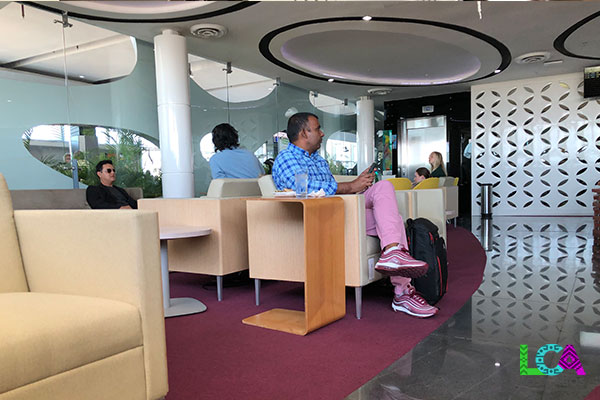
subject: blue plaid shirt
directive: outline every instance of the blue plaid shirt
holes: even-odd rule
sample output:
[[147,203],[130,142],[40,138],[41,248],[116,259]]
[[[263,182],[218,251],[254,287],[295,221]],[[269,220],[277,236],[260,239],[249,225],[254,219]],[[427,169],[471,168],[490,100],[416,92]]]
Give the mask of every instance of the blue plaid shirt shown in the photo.
[[275,184],[278,190],[289,189],[294,189],[295,185],[295,172],[299,169],[306,169],[308,172],[308,191],[309,193],[323,189],[327,195],[332,195],[336,193],[338,185],[329,169],[328,162],[324,159],[316,152],[311,155],[306,151],[290,143],[287,148],[279,153],[273,165],[272,176]]

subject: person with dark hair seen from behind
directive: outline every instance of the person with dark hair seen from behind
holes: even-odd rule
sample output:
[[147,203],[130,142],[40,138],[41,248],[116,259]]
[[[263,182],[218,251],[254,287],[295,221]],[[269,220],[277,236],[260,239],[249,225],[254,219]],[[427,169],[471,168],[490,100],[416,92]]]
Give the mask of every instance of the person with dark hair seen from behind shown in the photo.
[[378,272],[391,276],[395,294],[392,304],[393,310],[422,318],[433,316],[438,312],[438,308],[431,306],[418,294],[410,283],[412,278],[420,277],[427,272],[428,266],[426,262],[416,260],[408,254],[408,244],[403,220],[398,211],[394,188],[391,182],[383,180],[373,184],[375,172],[367,169],[351,182],[336,182],[329,168],[328,162],[318,154],[324,136],[317,116],[311,113],[297,113],[288,118],[287,133],[290,143],[287,148],[279,153],[273,166],[273,180],[278,190],[294,188],[296,170],[304,170],[308,171],[308,192],[323,190],[327,195],[364,193],[366,214],[366,234],[379,237],[382,253],[375,267]]
[[447,175],[442,155],[440,152],[434,151],[429,156],[429,162],[431,166],[431,172],[430,177],[446,177]]
[[86,193],[86,198],[88,203],[92,209],[137,209],[137,201],[130,197],[128,193],[123,189],[114,185],[116,178],[116,171],[111,160],[104,160],[97,163],[96,168],[96,173],[100,181],[100,185],[94,186],[88,186]]
[[238,132],[234,127],[227,123],[223,123],[214,127],[212,131],[212,139],[216,152],[211,158],[209,162],[211,170],[212,179],[225,178],[257,178],[264,174],[264,168],[256,156],[249,151],[239,147],[239,139]]
[[428,169],[424,167],[419,167],[415,172],[415,174],[413,182],[413,187],[414,187],[419,183],[424,180],[430,178],[430,173]]

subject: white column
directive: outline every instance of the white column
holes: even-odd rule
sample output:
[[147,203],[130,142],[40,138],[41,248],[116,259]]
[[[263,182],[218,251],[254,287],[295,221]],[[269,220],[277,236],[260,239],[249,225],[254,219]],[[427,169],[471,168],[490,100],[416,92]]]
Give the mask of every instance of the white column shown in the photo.
[[194,197],[194,186],[191,123],[188,56],[185,37],[170,29],[166,29],[159,35],[154,38],[159,132],[162,166],[162,185],[164,198],[185,198]]
[[366,97],[360,97],[357,103],[357,137],[358,159],[358,174],[359,174],[370,166],[374,161],[374,102],[370,98],[365,96]]

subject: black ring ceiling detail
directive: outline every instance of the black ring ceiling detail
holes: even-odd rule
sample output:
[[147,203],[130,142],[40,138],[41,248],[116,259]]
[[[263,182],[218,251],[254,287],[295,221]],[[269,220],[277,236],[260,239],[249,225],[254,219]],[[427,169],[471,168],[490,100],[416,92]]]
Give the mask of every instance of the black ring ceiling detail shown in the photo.
[[[264,57],[275,65],[297,74],[307,77],[319,80],[327,81],[327,78],[311,74],[291,66],[276,58],[269,49],[270,42],[278,35],[284,32],[294,29],[298,27],[331,22],[354,21],[362,21],[362,16],[358,17],[338,17],[303,21],[285,26],[270,32],[263,37],[259,44],[259,50]],[[405,18],[385,17],[372,17],[371,21],[423,24],[457,31],[472,36],[489,44],[495,48],[500,55],[502,60],[497,69],[503,71],[510,65],[512,58],[510,51],[504,44],[494,38],[472,29],[461,26],[440,22]],[[473,79],[441,84],[427,85],[425,86],[442,86],[475,81],[498,75],[494,71],[484,76]],[[345,84],[361,86],[383,86],[380,84],[353,82],[335,79],[335,82]],[[415,85],[389,85],[385,84],[385,86],[398,87],[415,87]]]
[[575,54],[569,51],[565,47],[565,43],[569,36],[582,26],[594,19],[600,16],[600,11],[599,11],[581,20],[570,27],[555,39],[553,45],[556,50],[566,56],[576,58],[594,60],[600,60],[600,57],[587,56]]
[[[117,18],[98,16],[68,11],[68,16],[75,18],[97,21],[123,23],[171,23],[191,21],[209,18],[235,12],[257,4],[257,1],[243,1],[229,7],[205,13],[198,14],[181,17],[165,18],[159,18],[155,19],[149,18],[141,19],[121,18]],[[54,13],[62,14],[64,10],[59,9],[35,2],[29,2],[19,1],[20,4],[31,6],[42,10]]]

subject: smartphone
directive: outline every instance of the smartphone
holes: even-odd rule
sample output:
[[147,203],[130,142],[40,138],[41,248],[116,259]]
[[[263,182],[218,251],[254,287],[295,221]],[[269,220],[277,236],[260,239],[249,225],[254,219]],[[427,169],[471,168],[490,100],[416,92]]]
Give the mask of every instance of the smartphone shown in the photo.
[[378,168],[378,163],[376,162],[374,162],[370,167],[368,171],[368,173],[372,173],[374,171]]

